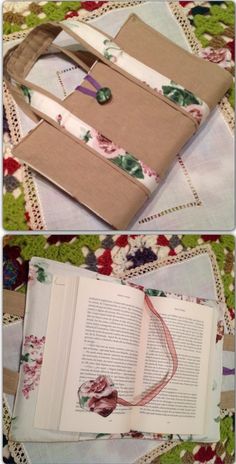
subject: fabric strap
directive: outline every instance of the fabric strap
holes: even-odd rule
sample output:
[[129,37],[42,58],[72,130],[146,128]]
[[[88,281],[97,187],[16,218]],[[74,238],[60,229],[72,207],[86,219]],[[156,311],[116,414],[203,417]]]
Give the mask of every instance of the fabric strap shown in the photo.
[[226,334],[225,333],[224,338],[223,347],[224,351],[230,351],[234,352],[235,350],[235,339],[234,335]]
[[25,308],[25,295],[21,293],[4,289],[3,292],[3,312],[6,313],[19,316],[24,318]]
[[18,383],[19,377],[19,373],[6,368],[3,368],[3,392],[7,394],[14,395],[16,394]]
[[178,364],[178,360],[176,351],[172,337],[170,332],[164,320],[155,308],[149,296],[145,293],[145,302],[147,306],[152,313],[160,322],[162,326],[165,338],[166,343],[172,362],[172,367],[171,371],[167,373],[162,381],[152,388],[140,399],[135,402],[129,402],[122,398],[118,397],[117,404],[125,406],[143,406],[150,402],[154,398],[161,392],[164,387],[168,384],[175,374],[177,370]]
[[220,405],[222,409],[230,409],[235,407],[235,392],[233,391],[224,391],[226,392],[221,392],[221,398]]

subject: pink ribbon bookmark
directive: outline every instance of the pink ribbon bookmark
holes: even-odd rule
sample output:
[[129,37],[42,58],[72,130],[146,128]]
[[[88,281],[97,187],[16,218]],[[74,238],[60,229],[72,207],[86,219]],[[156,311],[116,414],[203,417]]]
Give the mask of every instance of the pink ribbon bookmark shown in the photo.
[[102,375],[98,376],[95,380],[91,380],[86,382],[81,385],[78,391],[78,395],[81,408],[86,409],[84,410],[95,412],[104,417],[109,416],[114,410],[118,404],[126,407],[143,406],[147,404],[159,394],[167,385],[176,373],[178,365],[178,359],[172,336],[164,320],[154,306],[149,296],[145,293],[145,301],[149,309],[160,322],[162,326],[167,347],[171,357],[172,363],[172,368],[170,372],[167,372],[163,379],[136,402],[130,402],[118,396],[118,393],[110,377]]

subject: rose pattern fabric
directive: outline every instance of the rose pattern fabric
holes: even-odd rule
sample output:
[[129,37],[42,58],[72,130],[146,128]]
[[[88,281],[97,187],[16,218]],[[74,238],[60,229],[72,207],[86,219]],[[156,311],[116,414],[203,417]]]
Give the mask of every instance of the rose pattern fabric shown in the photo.
[[220,339],[221,341],[224,335],[224,322],[223,320],[219,320],[217,323],[217,328],[216,343],[220,341]]
[[97,151],[102,151],[103,156],[107,158],[108,159],[112,159],[118,156],[124,156],[126,153],[124,149],[118,147],[110,140],[103,135],[99,133],[95,130],[91,130],[86,133],[85,138],[85,142],[88,137],[87,141],[91,139],[93,143],[93,148]]
[[199,56],[204,59],[211,62],[215,63],[224,68],[227,68],[231,66],[231,62],[232,58],[230,50],[226,48],[223,48],[215,49],[211,47],[207,47],[199,51]]
[[[157,185],[160,179],[158,174],[153,170],[146,165],[141,161],[137,159],[131,154],[127,152],[123,149],[119,147],[106,137],[98,132],[94,128],[82,133],[81,139],[87,144],[100,154],[130,175],[136,179],[144,181],[150,189],[152,191]],[[148,180],[151,180],[151,184],[149,184]]]
[[185,89],[181,86],[176,84],[174,81],[170,81],[170,85],[166,85],[162,86],[162,91],[164,96],[168,98],[175,103],[186,110],[189,114],[190,113],[199,125],[201,123],[203,116],[203,108],[200,108],[203,104],[201,100],[198,98],[191,92]]
[[78,395],[79,401],[81,408],[91,412],[95,412],[103,417],[106,417],[110,415],[116,407],[117,403],[118,394],[110,377],[99,375],[95,380],[91,380],[86,382],[81,385],[78,391]]
[[200,124],[202,120],[203,114],[202,107],[201,109],[200,105],[188,105],[185,109],[187,110],[189,114],[193,116],[193,117],[197,122],[200,126]]
[[29,269],[28,282],[30,283],[34,283],[36,280],[40,282],[41,283],[49,284],[52,280],[52,276],[51,273],[46,271],[46,267],[45,263],[37,263],[39,264],[31,265],[30,265]]
[[45,341],[45,335],[41,338],[31,334],[25,337],[23,345],[23,353],[21,357],[21,362],[24,375],[23,385],[22,392],[25,399],[29,399],[30,393],[39,385],[40,375],[43,358],[43,352]]

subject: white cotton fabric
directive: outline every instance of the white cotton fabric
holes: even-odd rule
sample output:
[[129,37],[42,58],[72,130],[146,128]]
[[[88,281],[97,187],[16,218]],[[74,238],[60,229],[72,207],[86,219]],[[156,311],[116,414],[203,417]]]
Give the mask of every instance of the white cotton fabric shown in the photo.
[[[31,443],[24,443],[32,463],[43,464],[50,462],[73,464],[115,464],[132,463],[140,456],[164,443],[148,440],[100,440],[86,442],[54,443]],[[167,266],[163,264],[159,269],[145,274],[138,278],[128,279],[140,283],[150,288],[163,288],[167,291],[190,295],[195,295],[212,299],[216,299],[216,284],[211,261],[207,251],[198,256],[190,257],[181,263],[177,255],[175,263]],[[47,306],[49,299],[50,285],[37,282],[32,285],[28,295],[27,304],[31,309],[25,320],[25,333],[33,333],[40,337],[45,332],[47,321]],[[34,431],[32,427],[37,396],[37,392],[27,400],[23,399],[23,395],[19,396],[14,412],[14,416],[18,416],[17,427],[14,433],[23,436],[26,441],[34,439],[44,441],[50,437],[55,439],[55,434],[47,431]],[[97,274],[80,268],[39,258],[34,258],[33,262],[44,262],[47,266],[47,272],[61,273],[70,272],[78,274],[83,273],[95,278]],[[12,357],[19,361],[19,355],[13,347],[11,352],[11,344],[8,338],[8,355],[4,360],[5,367],[12,367]],[[217,441],[216,427],[211,437],[201,437],[201,441]],[[41,309],[40,317],[36,322],[35,313],[40,298],[40,307],[45,309],[43,313]],[[13,335],[16,340],[16,346],[19,346],[19,339],[22,333],[22,326],[19,324],[19,333]],[[14,334],[9,327],[4,329],[5,336]],[[72,439],[77,440],[77,434],[70,434]],[[220,366],[220,351],[218,359]],[[42,284],[45,289],[42,293]],[[218,395],[220,386],[218,382]],[[191,279],[186,277],[191,275]]]

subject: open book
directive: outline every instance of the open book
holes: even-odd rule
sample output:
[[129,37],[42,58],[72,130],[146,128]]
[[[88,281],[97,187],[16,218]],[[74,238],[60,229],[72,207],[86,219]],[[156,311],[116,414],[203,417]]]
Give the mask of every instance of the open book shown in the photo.
[[[129,402],[133,402],[165,377],[170,369],[171,363],[165,340],[162,326],[148,308],[145,301],[145,293],[140,289],[118,283],[73,276],[54,276],[51,295],[46,340],[35,417],[35,427],[44,429],[73,432],[108,433],[124,433],[134,430],[153,433],[205,434],[208,425],[213,373],[217,315],[213,308],[190,302],[149,294],[150,300],[169,328],[174,342],[178,360],[178,368],[173,378],[163,390],[151,401],[143,407],[126,407],[119,404],[108,417],[100,416],[101,408],[99,402],[93,402],[93,413],[87,406],[89,400],[96,400],[96,391],[108,388],[110,393],[117,391],[118,395]],[[109,384],[94,382],[99,376],[113,381]],[[80,395],[84,385],[91,386],[87,390],[87,397]]]

